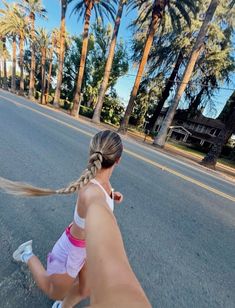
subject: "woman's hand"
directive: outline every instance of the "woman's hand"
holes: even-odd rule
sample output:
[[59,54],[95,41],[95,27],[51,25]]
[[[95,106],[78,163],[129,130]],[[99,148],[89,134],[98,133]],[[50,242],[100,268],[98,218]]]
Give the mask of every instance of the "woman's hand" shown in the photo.
[[123,196],[120,192],[114,191],[113,196],[115,202],[117,203],[121,203],[123,200]]

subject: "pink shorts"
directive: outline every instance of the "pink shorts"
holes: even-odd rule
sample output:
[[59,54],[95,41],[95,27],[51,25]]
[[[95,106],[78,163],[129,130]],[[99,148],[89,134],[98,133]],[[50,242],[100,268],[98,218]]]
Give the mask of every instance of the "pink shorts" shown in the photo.
[[48,255],[47,260],[47,272],[49,275],[56,274],[62,274],[66,273],[73,278],[77,278],[76,277],[85,263],[86,255],[85,241],[81,241],[74,238],[72,236],[70,233],[70,226],[66,230],[59,239],[54,246],[52,250]]

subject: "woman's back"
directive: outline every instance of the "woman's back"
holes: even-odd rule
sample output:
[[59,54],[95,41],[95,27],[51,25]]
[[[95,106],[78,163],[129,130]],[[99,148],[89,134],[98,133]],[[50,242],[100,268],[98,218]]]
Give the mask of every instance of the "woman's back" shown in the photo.
[[[85,218],[88,207],[90,203],[89,200],[95,197],[96,200],[100,200],[101,204],[106,203],[108,208],[112,211],[114,210],[114,201],[112,197],[112,191],[110,183],[104,183],[101,186],[100,182],[95,179],[92,179],[89,184],[88,184],[83,188],[79,191],[78,196],[77,202],[75,207],[73,224],[70,230],[71,233],[74,237],[82,240],[85,239]],[[110,193],[106,192],[110,190]]]

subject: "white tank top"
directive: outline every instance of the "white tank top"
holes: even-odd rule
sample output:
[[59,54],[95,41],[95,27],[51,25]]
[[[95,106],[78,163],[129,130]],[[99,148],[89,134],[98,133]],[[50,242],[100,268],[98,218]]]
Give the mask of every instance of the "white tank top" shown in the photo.
[[[114,208],[114,200],[111,198],[103,187],[97,180],[93,179],[90,182],[99,186],[104,193],[106,198],[106,201],[108,205],[112,212],[113,212]],[[75,206],[74,217],[74,221],[79,228],[85,229],[85,219],[80,217],[77,212],[77,206]]]

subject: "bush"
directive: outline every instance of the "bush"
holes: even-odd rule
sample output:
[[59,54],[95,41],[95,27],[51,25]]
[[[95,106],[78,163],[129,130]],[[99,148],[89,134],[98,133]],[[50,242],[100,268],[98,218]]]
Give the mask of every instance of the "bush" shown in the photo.
[[83,116],[87,117],[91,119],[93,115],[93,109],[89,107],[87,107],[83,105],[81,105],[80,108],[79,114]]
[[119,99],[118,97],[105,96],[104,102],[101,114],[101,121],[112,124],[117,125],[119,124],[122,117],[123,117],[124,111],[124,107],[122,103]]

